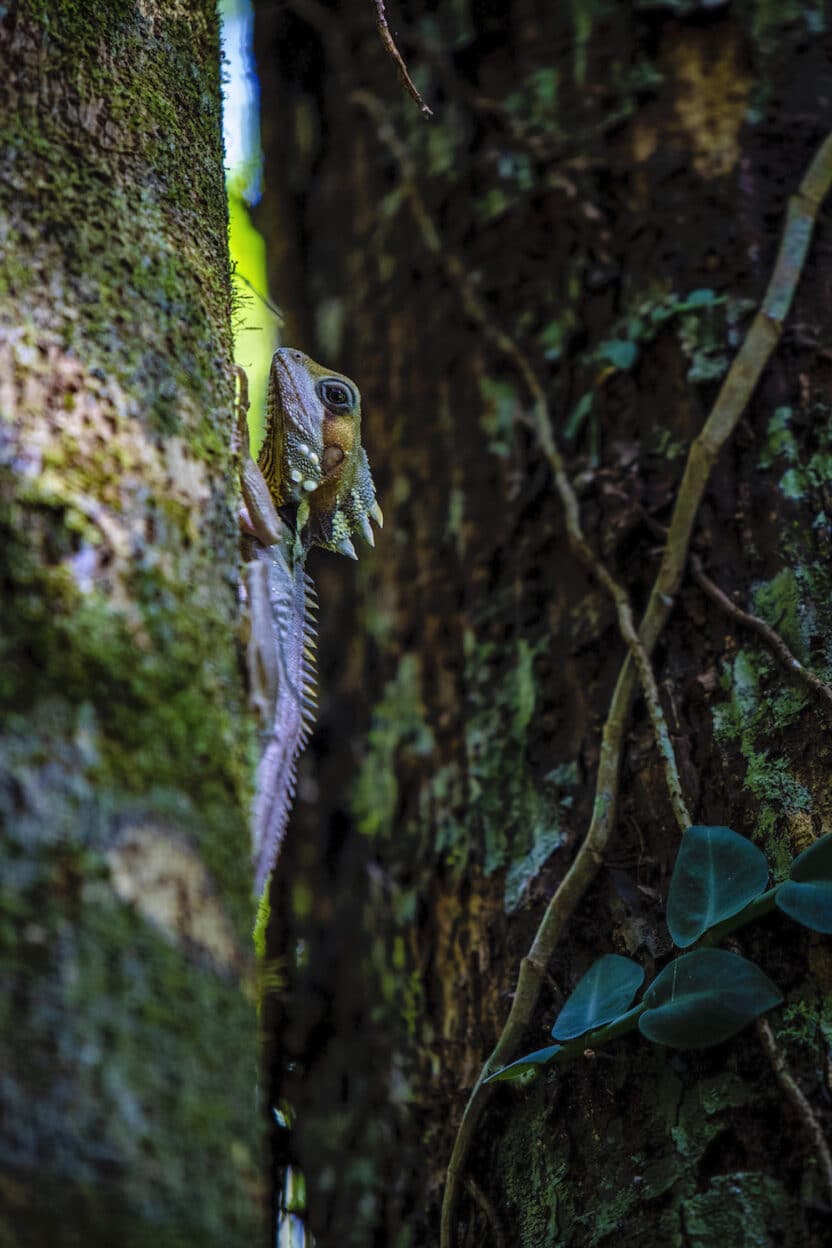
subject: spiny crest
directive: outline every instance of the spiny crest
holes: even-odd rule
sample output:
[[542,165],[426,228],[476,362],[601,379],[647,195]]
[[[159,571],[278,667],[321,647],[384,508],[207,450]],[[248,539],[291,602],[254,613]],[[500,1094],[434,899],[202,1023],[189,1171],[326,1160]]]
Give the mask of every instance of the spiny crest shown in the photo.
[[256,888],[260,893],[276,862],[285,832],[296,786],[296,765],[298,756],[306,744],[314,722],[316,703],[315,629],[311,617],[315,602],[314,588],[301,563],[291,569],[278,545],[264,547],[256,542],[253,553],[256,561],[265,568],[277,670],[276,690],[272,712],[269,717],[270,729],[263,739],[263,752],[258,771],[253,823]]

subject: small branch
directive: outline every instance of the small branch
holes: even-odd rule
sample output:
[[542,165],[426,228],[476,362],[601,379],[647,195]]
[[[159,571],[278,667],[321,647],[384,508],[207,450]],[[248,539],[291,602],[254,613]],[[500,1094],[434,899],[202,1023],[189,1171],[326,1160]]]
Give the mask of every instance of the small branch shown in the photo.
[[410,76],[405,62],[398,49],[388,25],[385,12],[384,0],[374,0],[377,17],[377,26],[383,45],[393,60],[396,66],[403,85],[420,109],[424,116],[428,117],[433,116],[433,112],[424,101]]
[[756,1025],[761,1044],[771,1064],[778,1082],[785,1096],[791,1104],[817,1157],[828,1198],[832,1203],[832,1155],[820,1124],[807,1098],[788,1069],[785,1059],[776,1042],[771,1026],[766,1019],[758,1019]]
[[832,709],[832,688],[821,680],[815,673],[803,666],[790,650],[780,635],[762,619],[744,611],[735,604],[704,572],[701,560],[696,554],[691,557],[691,567],[695,579],[705,593],[736,621],[758,633],[767,643],[787,670],[797,676],[810,688],[814,695],[826,703],[828,709]]

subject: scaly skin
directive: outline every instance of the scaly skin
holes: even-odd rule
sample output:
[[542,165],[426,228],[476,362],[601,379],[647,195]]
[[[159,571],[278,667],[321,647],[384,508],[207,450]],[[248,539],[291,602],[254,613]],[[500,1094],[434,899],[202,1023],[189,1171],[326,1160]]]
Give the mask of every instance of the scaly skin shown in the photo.
[[327,370],[296,349],[283,348],[275,352],[271,364],[265,436],[256,465],[247,452],[244,409],[240,434],[243,441],[241,480],[245,506],[240,519],[249,546],[246,585],[250,633],[247,655],[252,702],[264,728],[253,815],[253,847],[256,892],[261,893],[279,853],[294,793],[297,759],[305,744],[314,714],[314,589],[303,565],[309,548],[315,544],[357,559],[352,537],[359,533],[374,545],[370,516],[381,526],[383,522],[365,452],[360,441],[360,394],[351,379]]
[[286,518],[296,509],[305,549],[314,544],[356,558],[351,539],[359,531],[372,546],[374,539],[368,517],[381,518],[366,455],[360,441],[361,406],[359,390],[349,378],[326,369],[299,351],[285,347],[274,354],[270,371],[266,431],[257,462],[277,507]]

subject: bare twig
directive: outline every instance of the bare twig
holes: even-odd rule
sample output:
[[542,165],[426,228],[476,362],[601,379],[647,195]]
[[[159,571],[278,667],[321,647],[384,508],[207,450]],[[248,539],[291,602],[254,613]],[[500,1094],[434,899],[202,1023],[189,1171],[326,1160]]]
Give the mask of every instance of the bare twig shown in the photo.
[[728,614],[741,624],[756,632],[764,639],[787,670],[799,677],[828,708],[832,708],[832,688],[821,680],[815,673],[803,666],[790,650],[780,635],[762,619],[744,611],[733,602],[704,572],[701,560],[696,554],[690,558],[694,577],[704,592]]
[[376,10],[378,31],[384,46],[396,65],[401,80],[406,90],[417,104],[424,116],[429,117],[433,115],[432,111],[423,99],[411,78],[404,60],[400,53],[391,33],[387,22],[384,4],[384,0],[374,0]]
[[763,1048],[771,1064],[778,1082],[786,1098],[790,1102],[817,1157],[829,1200],[832,1201],[832,1155],[823,1131],[810,1103],[789,1070],[784,1057],[776,1042],[770,1023],[765,1019],[757,1019],[756,1028]]
[[[408,155],[374,97],[363,91],[352,96],[369,113],[400,167],[411,210],[427,248],[435,254],[459,290],[466,311],[524,379],[532,397],[538,439],[551,467],[566,515],[567,530],[573,550],[608,590],[615,601],[621,632],[630,649],[617,679],[602,736],[593,813],[586,837],[546,909],[527,957],[522,958],[517,986],[508,1019],[471,1092],[461,1120],[449,1165],[441,1215],[441,1248],[454,1248],[457,1194],[469,1148],[491,1090],[483,1081],[510,1058],[531,1018],[549,960],[565,926],[602,863],[615,819],[624,728],[638,672],[669,778],[676,768],[648,658],[669,617],[687,560],[691,534],[699,506],[719,451],[732,433],[777,342],[805,261],[818,208],[832,181],[832,134],[822,144],[788,207],[787,220],[774,271],[761,306],[723,384],[707,422],[691,446],[675,504],[663,557],[638,634],[634,632],[628,599],[582,538],[577,501],[553,435],[545,394],[524,352],[493,322],[458,259],[446,251],[419,191]],[[685,817],[684,802],[673,801],[677,820]]]

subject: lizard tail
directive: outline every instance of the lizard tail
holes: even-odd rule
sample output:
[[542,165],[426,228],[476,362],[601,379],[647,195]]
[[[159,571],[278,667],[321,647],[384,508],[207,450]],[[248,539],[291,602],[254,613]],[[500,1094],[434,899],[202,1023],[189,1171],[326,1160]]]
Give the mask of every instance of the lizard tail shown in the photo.
[[315,619],[317,604],[314,587],[300,564],[293,572],[276,547],[260,548],[255,551],[256,558],[267,563],[270,600],[278,675],[273,718],[265,740],[257,775],[257,786],[253,812],[253,851],[256,893],[260,895],[279,855],[297,785],[297,760],[306,744],[314,722],[316,706]]

